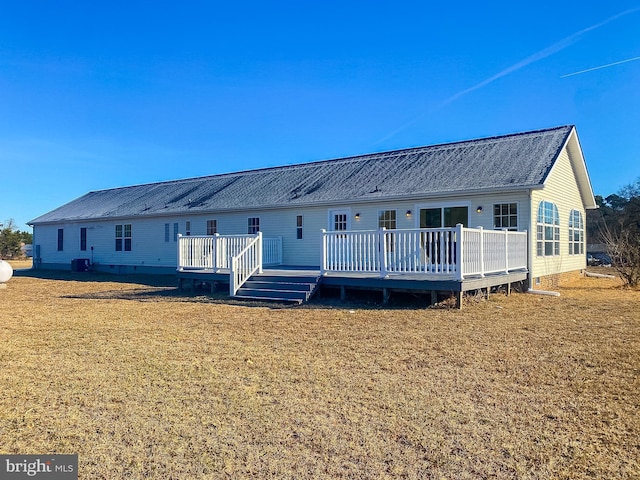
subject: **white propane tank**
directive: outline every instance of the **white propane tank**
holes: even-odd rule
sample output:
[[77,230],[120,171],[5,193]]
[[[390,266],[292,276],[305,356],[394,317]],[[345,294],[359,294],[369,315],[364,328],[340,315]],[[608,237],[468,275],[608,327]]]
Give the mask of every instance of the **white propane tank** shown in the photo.
[[0,260],[0,284],[2,284],[6,282],[11,278],[13,274],[13,270],[10,264],[9,263],[2,260]]

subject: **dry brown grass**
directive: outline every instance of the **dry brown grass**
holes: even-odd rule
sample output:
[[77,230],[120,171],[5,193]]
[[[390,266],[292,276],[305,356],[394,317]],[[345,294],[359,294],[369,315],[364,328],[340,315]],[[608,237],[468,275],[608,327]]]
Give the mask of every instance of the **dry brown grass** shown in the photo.
[[237,478],[636,478],[640,477],[640,292],[619,289],[615,281],[587,277],[562,290],[561,298],[518,294],[470,302],[463,310],[362,308],[319,304],[298,308],[229,305],[215,299],[177,295],[171,287],[119,281],[116,277],[69,274],[57,278],[33,278],[17,274],[0,293],[0,452],[5,453],[79,453],[81,478],[156,478],[160,479]]

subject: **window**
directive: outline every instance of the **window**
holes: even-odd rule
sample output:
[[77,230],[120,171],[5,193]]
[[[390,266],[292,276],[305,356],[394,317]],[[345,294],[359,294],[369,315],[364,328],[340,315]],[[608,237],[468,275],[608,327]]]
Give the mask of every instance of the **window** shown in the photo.
[[125,224],[123,225],[115,225],[115,251],[132,251],[132,224]]
[[259,232],[260,230],[259,217],[249,217],[248,220],[248,234],[255,234]]
[[380,210],[378,213],[378,227],[381,228],[392,229],[396,229],[396,210]]
[[296,238],[298,239],[302,239],[303,237],[303,216],[301,215],[297,215],[296,220]]
[[177,242],[179,230],[179,225],[178,223],[174,223],[173,226],[173,241],[176,242]]
[[501,204],[494,204],[494,229],[506,229],[514,231],[517,231],[517,203],[503,203]]
[[165,223],[164,228],[165,242],[169,242],[170,240],[170,225],[169,223]]
[[348,229],[348,221],[347,214],[345,213],[337,213],[333,215],[334,219],[333,231],[343,231]]
[[58,229],[57,232],[57,250],[59,251],[63,251],[64,230],[62,229]]
[[185,232],[186,236],[190,236],[191,234],[191,221],[186,221],[185,226]]
[[217,220],[213,219],[214,220],[207,220],[207,235],[214,235],[218,233],[217,226]]
[[569,222],[569,255],[579,255],[584,254],[584,224],[582,214],[580,211],[574,209],[570,211]]
[[80,250],[82,251],[86,251],[87,249],[87,228],[83,226],[80,230]]
[[453,206],[453,207],[422,208],[419,210],[420,214],[420,228],[431,228],[454,227],[459,223],[468,226],[468,207]]
[[538,210],[536,235],[537,241],[537,256],[551,256],[560,255],[560,224],[557,206],[553,203],[545,201],[541,201]]

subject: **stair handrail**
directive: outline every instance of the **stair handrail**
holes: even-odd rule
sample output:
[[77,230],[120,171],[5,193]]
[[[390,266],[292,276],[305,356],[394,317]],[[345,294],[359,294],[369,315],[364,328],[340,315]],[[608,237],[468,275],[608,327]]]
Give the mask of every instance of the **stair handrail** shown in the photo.
[[257,232],[254,239],[247,244],[247,246],[236,255],[229,257],[230,277],[229,286],[230,284],[230,296],[235,296],[237,292],[248,279],[256,273],[262,273],[262,232]]

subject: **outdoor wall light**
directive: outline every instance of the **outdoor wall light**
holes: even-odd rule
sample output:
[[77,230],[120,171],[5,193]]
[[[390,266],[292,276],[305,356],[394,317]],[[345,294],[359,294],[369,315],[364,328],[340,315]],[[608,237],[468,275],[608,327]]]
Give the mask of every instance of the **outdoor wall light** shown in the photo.
[[406,217],[411,217],[412,213],[412,211],[411,210],[407,210],[406,213]]
[[476,209],[477,214],[478,213],[481,213],[483,211],[483,207],[482,206],[478,206]]
[[356,213],[355,215],[355,219],[358,220],[360,219],[360,213]]

